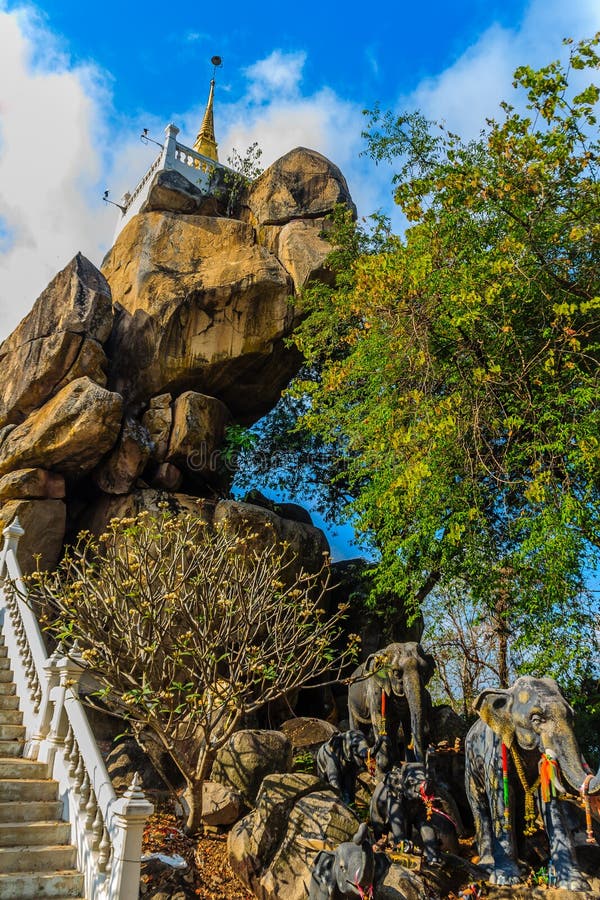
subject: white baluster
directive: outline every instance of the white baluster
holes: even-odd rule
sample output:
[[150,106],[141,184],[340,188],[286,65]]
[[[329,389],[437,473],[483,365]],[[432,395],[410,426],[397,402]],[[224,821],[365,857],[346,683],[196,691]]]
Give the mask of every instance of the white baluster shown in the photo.
[[99,845],[98,856],[98,868],[100,872],[108,874],[110,857],[112,852],[112,848],[108,832],[105,826],[103,827],[102,838]]

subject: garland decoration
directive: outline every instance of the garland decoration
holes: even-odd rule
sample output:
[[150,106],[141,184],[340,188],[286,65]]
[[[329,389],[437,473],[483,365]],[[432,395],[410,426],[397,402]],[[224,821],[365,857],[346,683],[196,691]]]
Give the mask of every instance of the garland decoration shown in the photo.
[[503,790],[504,810],[505,828],[506,830],[510,829],[509,789],[508,770],[508,749],[505,743],[502,741],[501,748],[502,774],[503,778]]
[[540,784],[540,774],[531,786],[528,785],[527,780],[522,763],[518,755],[515,745],[513,744],[510,749],[516,771],[525,794],[525,819],[524,836],[532,836],[538,829],[536,822],[536,813],[534,796]]
[[560,791],[560,783],[558,775],[558,763],[548,750],[541,757],[539,766],[540,778],[541,796],[544,803],[548,803],[551,799],[557,797]]
[[432,817],[433,812],[436,811],[433,804],[435,799],[436,799],[433,794],[429,795],[426,793],[425,786],[425,782],[422,782],[419,787],[419,794],[423,803],[424,803],[426,810],[426,818],[428,822]]

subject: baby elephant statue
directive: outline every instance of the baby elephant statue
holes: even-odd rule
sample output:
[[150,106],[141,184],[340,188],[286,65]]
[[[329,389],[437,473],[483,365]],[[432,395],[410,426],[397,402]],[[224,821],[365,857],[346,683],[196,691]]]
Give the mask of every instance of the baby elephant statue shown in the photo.
[[321,851],[317,854],[312,870],[308,896],[309,900],[346,900],[346,898],[373,898],[377,896],[377,886],[386,876],[390,864],[385,854],[373,852],[372,844],[369,839],[367,826],[363,822],[351,841],[340,844],[334,852]]
[[[560,795],[568,792],[581,796],[588,810],[600,792],[600,773],[592,775],[583,759],[573,731],[574,714],[554,679],[524,676],[517,679],[509,690],[487,689],[473,703],[481,718],[470,729],[465,741],[467,794],[474,815],[480,864],[488,870],[490,882],[501,885],[513,885],[521,880],[517,857],[517,838],[536,832],[538,811],[548,836],[550,857],[556,876],[556,886],[571,891],[589,890],[589,886],[579,869],[566,808],[570,805],[560,801]],[[515,809],[524,807],[525,825],[514,815]],[[588,839],[592,839],[590,816]]]
[[397,846],[402,840],[411,840],[413,827],[419,831],[426,861],[431,864],[441,863],[441,844],[454,853],[458,853],[458,840],[456,828],[452,820],[441,808],[427,779],[424,765],[420,763],[406,763],[399,767],[394,767],[376,787],[371,799],[370,816],[374,832],[377,839],[391,832],[393,841]]
[[[319,777],[326,781],[338,792],[345,803],[354,803],[356,787],[356,779],[359,772],[365,769],[370,752],[370,748],[363,734],[358,731],[348,731],[335,734],[319,748],[316,758],[316,766]],[[377,753],[377,747],[372,752]]]

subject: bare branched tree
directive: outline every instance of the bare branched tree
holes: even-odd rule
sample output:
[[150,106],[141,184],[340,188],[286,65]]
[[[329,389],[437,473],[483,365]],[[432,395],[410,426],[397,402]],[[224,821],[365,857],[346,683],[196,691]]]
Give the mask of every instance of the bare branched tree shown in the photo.
[[225,743],[244,716],[302,686],[334,681],[355,653],[354,638],[341,653],[333,649],[338,641],[344,609],[326,615],[327,568],[316,574],[300,573],[289,549],[272,540],[258,541],[256,535],[216,531],[192,515],[174,517],[165,512],[155,518],[144,512],[134,518],[115,520],[100,539],[83,532],[74,548],[68,552],[55,573],[34,573],[30,580],[31,596],[42,605],[47,628],[70,648],[77,640],[82,658],[112,704],[124,710],[134,729],[150,728],[176,764],[186,782],[185,796],[189,807],[187,829],[194,832],[201,823],[203,782],[208,778],[216,751]]

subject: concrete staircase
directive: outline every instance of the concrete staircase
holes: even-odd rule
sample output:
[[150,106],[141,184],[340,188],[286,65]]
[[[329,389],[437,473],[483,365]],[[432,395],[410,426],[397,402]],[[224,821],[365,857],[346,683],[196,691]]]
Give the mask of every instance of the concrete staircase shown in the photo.
[[58,783],[47,778],[45,764],[23,758],[25,727],[24,727],[3,636],[0,631],[0,900],[32,900],[36,898],[54,898],[60,900],[83,897],[83,876],[76,871],[76,848],[70,845],[70,824],[60,819],[62,805],[58,798]]

